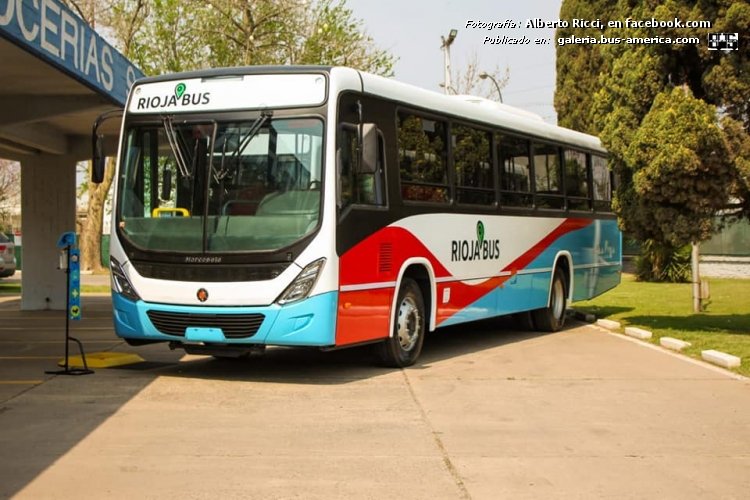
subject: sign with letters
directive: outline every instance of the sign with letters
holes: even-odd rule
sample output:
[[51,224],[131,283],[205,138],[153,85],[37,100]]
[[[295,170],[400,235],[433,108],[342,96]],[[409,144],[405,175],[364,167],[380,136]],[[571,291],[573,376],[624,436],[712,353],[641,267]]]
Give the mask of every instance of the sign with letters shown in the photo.
[[230,77],[212,78],[199,78],[150,82],[139,84],[134,90],[127,109],[131,113],[169,113],[207,111],[222,111],[238,109],[262,109],[280,107],[295,107],[318,106],[325,102],[327,93],[327,82],[324,74],[269,74],[265,75],[238,75]]
[[26,50],[57,67],[83,83],[108,96],[119,105],[124,106],[128,92],[134,81],[145,75],[82,20],[58,0],[0,0],[0,37],[7,38]]

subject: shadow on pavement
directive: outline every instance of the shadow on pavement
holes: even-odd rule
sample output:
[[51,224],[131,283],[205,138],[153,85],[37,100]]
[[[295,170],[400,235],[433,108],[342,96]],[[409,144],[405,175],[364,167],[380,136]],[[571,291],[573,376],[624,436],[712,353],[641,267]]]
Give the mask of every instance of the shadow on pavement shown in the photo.
[[[324,385],[343,384],[390,374],[394,370],[378,366],[372,345],[327,352],[310,349],[286,348],[269,348],[264,356],[241,360],[230,360],[199,356],[187,356],[181,351],[170,351],[165,343],[133,348],[115,337],[112,329],[111,304],[108,296],[83,296],[83,320],[71,325],[71,334],[80,339],[88,352],[105,351],[134,352],[143,357],[145,362],[125,367],[97,370],[95,374],[77,377],[45,375],[45,370],[54,369],[64,350],[64,314],[60,311],[19,312],[17,303],[6,301],[0,306],[0,393],[0,498],[12,497],[88,436],[158,377],[173,377],[243,382]],[[427,337],[420,362],[409,370],[424,369],[439,361],[537,337],[537,333],[519,333],[511,321],[492,320],[438,330]]]
[[[138,371],[145,370],[164,376],[231,381],[248,381],[266,383],[286,383],[320,385],[343,384],[358,380],[368,379],[390,373],[393,369],[380,366],[374,344],[332,351],[324,351],[306,348],[268,348],[264,355],[238,359],[218,359],[200,356],[185,356],[180,362],[157,364],[137,348],[130,348],[147,358],[147,362],[118,369],[125,371]],[[539,332],[520,332],[514,321],[508,317],[443,328],[428,334],[419,362],[414,366],[406,369],[424,369],[439,361],[541,336]],[[166,344],[148,346],[152,353],[158,349],[168,351]]]

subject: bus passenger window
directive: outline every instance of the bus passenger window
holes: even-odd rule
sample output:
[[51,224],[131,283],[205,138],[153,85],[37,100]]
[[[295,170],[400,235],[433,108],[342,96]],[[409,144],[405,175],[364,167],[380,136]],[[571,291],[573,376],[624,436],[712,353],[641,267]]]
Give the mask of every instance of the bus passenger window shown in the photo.
[[586,164],[586,156],[583,152],[565,149],[564,151],[565,169],[565,187],[567,198],[567,205],[569,209],[580,210],[589,210],[589,189],[588,172]]
[[529,150],[529,142],[523,139],[507,136],[497,135],[496,140],[498,160],[500,171],[501,204],[508,206],[524,206],[531,207],[533,203],[531,188],[531,172]]
[[611,180],[609,171],[607,165],[607,159],[600,156],[591,155],[592,165],[593,183],[594,205],[594,209],[598,211],[611,211]]
[[416,116],[406,113],[398,113],[398,136],[399,165],[402,195],[403,200],[438,202],[448,202],[448,197],[446,131],[446,123]]
[[533,144],[534,156],[535,188],[537,205],[541,207],[563,209],[565,200],[561,188],[561,182],[562,174],[560,166],[559,150],[557,146],[542,144]]
[[490,133],[462,125],[456,124],[452,126],[452,139],[454,166],[456,177],[456,191],[458,203],[489,205],[493,204],[495,200],[493,168],[490,148],[491,140]]

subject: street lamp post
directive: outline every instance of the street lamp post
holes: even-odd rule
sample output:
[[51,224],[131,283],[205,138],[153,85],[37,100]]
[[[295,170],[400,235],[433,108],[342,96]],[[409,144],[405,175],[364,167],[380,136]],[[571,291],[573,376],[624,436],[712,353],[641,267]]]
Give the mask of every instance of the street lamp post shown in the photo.
[[480,79],[485,79],[489,78],[494,84],[498,93],[499,99],[500,102],[503,103],[503,97],[502,99],[501,89],[499,84],[494,77],[486,72],[483,72],[478,75]]
[[450,61],[450,47],[457,35],[457,29],[451,29],[447,38],[442,36],[441,37],[442,42],[441,47],[444,53],[444,90],[446,94],[450,94],[451,84]]

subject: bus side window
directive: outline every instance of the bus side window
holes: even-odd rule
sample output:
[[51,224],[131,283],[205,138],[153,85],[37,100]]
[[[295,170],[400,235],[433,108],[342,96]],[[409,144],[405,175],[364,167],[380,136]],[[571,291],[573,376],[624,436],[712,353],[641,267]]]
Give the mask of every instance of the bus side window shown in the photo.
[[591,156],[593,180],[594,210],[599,211],[611,211],[611,194],[612,189],[611,182],[610,173],[607,166],[607,158],[595,155]]
[[507,206],[532,207],[533,203],[532,186],[532,175],[528,140],[497,134],[495,140],[497,147],[497,155],[500,173],[501,203]]
[[535,177],[535,185],[536,201],[538,206],[548,208],[563,209],[565,204],[564,194],[562,190],[562,171],[560,163],[560,152],[558,147],[554,145],[535,143],[532,146]]
[[491,133],[460,124],[453,124],[451,135],[456,183],[456,195],[458,203],[485,205],[491,205],[495,202],[494,181],[491,150]]
[[398,112],[398,132],[399,167],[402,199],[406,200],[447,203],[449,199],[447,167],[447,144],[446,133],[447,127],[445,122],[425,118],[404,112]]
[[585,153],[569,149],[564,149],[564,160],[565,188],[567,199],[567,205],[569,209],[580,210],[587,210],[590,208],[589,203],[589,187],[588,172]]

